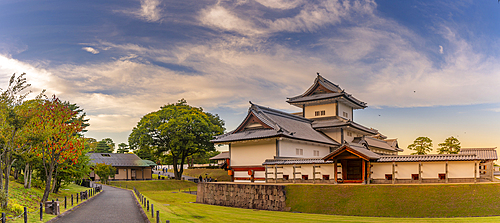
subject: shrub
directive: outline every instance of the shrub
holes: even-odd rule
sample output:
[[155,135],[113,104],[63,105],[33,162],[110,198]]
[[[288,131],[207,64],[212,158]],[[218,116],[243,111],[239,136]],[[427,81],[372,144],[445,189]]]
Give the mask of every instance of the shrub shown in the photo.
[[23,206],[16,203],[11,203],[13,204],[9,204],[8,207],[9,212],[13,213],[15,215],[19,215],[23,213],[24,212],[24,208]]

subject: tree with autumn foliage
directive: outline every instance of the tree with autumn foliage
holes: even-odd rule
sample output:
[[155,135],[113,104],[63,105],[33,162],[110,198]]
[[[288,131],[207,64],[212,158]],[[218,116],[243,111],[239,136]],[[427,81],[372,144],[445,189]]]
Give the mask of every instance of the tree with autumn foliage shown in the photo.
[[43,203],[47,200],[51,189],[52,180],[57,179],[59,167],[69,161],[68,165],[74,165],[78,163],[78,158],[83,155],[84,147],[84,139],[81,134],[88,125],[84,119],[85,115],[81,109],[74,104],[63,102],[55,96],[49,99],[40,100],[35,109],[34,115],[30,122],[31,128],[29,134],[36,136],[38,139],[37,143],[33,146],[31,152],[40,158],[44,170],[45,178],[45,188],[42,200]]

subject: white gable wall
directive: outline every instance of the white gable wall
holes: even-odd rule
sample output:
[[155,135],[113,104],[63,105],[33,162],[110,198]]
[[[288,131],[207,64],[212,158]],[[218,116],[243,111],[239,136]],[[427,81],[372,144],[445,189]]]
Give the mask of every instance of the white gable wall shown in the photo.
[[[338,116],[341,117],[346,118],[350,120],[353,120],[353,111],[352,107],[350,107],[341,103],[340,102],[338,107],[339,109]],[[348,117],[345,117],[343,114],[345,111],[348,115]]]
[[231,166],[261,166],[263,162],[267,159],[273,159],[276,154],[276,139],[267,139],[269,140],[254,141],[250,141],[238,143],[231,143],[230,151],[231,161]]
[[[313,144],[305,142],[300,142],[295,140],[291,141],[291,140],[284,139],[279,141],[279,156],[282,157],[286,157],[309,158],[321,158],[329,154],[330,150],[329,146],[321,146],[318,144]],[[296,149],[302,149],[303,153],[303,155],[297,155],[296,153]],[[318,156],[314,156],[314,150],[319,151],[319,155]],[[274,157],[270,157],[267,159],[271,159]]]
[[322,131],[323,133],[332,139],[340,143],[341,141],[341,133],[340,129],[336,129],[334,130],[328,130]]
[[[336,114],[336,107],[335,103],[330,103],[332,104],[315,105],[307,106],[305,108],[305,118],[311,118],[328,117],[335,116]],[[315,111],[325,111],[325,115],[323,116],[315,116]]]

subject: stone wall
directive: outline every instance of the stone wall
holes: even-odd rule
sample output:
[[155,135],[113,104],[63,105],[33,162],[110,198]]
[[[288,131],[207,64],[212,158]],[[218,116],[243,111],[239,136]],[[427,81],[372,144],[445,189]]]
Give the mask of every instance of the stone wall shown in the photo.
[[197,202],[206,204],[245,208],[266,210],[281,211],[287,210],[285,202],[286,198],[285,187],[284,185],[258,184],[246,184],[224,183],[199,183],[197,191]]

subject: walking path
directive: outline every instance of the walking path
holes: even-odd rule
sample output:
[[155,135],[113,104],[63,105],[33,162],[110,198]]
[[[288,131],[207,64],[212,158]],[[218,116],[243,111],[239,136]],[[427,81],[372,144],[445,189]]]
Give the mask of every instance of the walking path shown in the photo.
[[120,189],[103,185],[103,193],[84,204],[70,213],[60,218],[56,222],[72,223],[91,222],[121,223],[126,222],[144,222],[138,207],[137,206],[132,193],[128,190]]

